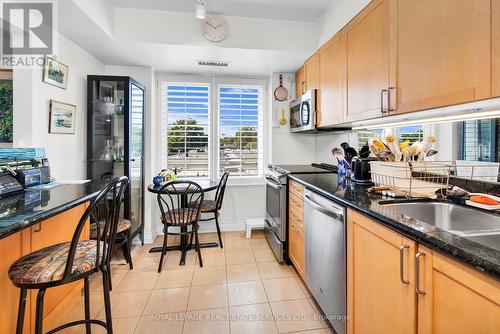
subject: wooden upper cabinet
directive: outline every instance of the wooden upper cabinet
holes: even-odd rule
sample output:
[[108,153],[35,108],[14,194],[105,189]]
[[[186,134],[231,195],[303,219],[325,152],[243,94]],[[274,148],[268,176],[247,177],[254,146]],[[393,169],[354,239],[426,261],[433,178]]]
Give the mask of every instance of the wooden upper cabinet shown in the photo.
[[391,88],[391,108],[394,113],[401,113],[457,104],[491,97],[491,0],[398,0],[391,2],[391,30]]
[[344,121],[343,96],[344,92],[345,70],[346,65],[345,34],[338,34],[323,46],[319,51],[319,69],[320,67],[319,80],[320,84],[317,94],[317,99],[319,107],[317,109],[317,127],[326,127],[342,123]]
[[346,26],[347,60],[347,120],[351,121],[368,119],[382,116],[382,110],[387,108],[383,104],[382,98],[389,85],[389,43],[390,39],[389,18],[390,0],[374,0],[355,18]]
[[317,53],[316,53],[308,59],[304,64],[306,81],[305,90],[315,89],[319,89],[319,85],[320,79],[319,77],[320,73],[320,68],[319,57]]
[[381,333],[416,333],[417,329],[416,299],[413,260],[415,255],[416,245],[414,241],[405,238],[401,235],[386,228],[366,217],[352,210],[348,210],[347,251],[347,300],[349,320],[348,321],[348,334]]
[[295,79],[296,97],[297,97],[301,95],[305,92],[306,88],[306,74],[304,66],[300,68],[299,68],[295,74]]
[[496,97],[500,96],[500,0],[492,0],[492,96]]
[[418,245],[418,254],[424,254],[419,259],[419,290],[422,292],[418,294],[418,328],[420,334],[447,333],[498,333],[500,326],[500,283],[443,255],[436,253],[425,247]]

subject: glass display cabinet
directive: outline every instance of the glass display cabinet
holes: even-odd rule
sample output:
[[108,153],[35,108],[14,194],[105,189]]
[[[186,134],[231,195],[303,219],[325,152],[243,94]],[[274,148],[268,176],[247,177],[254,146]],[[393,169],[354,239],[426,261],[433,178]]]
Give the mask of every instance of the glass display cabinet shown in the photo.
[[123,217],[130,220],[132,224],[131,237],[139,235],[142,243],[144,228],[143,212],[144,202],[144,165],[143,161],[144,143],[144,113],[145,87],[130,77],[89,75],[87,84],[88,92],[87,102],[88,122],[87,152],[88,178],[94,181],[105,181],[117,176],[126,175],[130,181],[122,207]]

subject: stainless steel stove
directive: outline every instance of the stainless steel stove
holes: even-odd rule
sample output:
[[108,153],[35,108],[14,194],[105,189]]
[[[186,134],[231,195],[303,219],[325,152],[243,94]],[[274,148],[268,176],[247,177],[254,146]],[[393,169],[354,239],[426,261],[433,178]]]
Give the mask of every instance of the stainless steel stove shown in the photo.
[[327,173],[336,172],[336,166],[325,164],[314,164],[310,165],[269,165],[265,172],[266,182],[266,223],[265,228],[267,240],[279,262],[283,262],[286,256],[287,240],[287,176],[290,174],[304,174]]

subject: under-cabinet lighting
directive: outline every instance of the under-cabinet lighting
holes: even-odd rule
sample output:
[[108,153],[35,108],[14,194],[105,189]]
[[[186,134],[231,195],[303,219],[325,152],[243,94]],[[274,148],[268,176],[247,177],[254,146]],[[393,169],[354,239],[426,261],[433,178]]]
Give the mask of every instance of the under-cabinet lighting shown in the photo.
[[483,111],[485,112],[478,111],[474,112],[472,111],[466,114],[438,117],[424,119],[420,119],[412,120],[408,119],[399,121],[383,123],[376,124],[363,126],[364,125],[357,126],[353,126],[351,130],[358,130],[367,129],[365,130],[377,129],[385,127],[396,127],[416,125],[426,124],[455,122],[459,121],[474,120],[488,119],[500,117],[500,109],[495,111]]

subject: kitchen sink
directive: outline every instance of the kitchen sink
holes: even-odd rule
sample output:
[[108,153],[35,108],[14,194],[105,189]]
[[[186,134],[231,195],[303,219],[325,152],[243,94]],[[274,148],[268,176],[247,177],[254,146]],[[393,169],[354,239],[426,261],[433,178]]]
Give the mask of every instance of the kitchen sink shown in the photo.
[[388,207],[401,214],[421,221],[447,231],[466,237],[496,234],[500,234],[500,216],[486,212],[454,204],[443,202],[407,202],[405,203],[391,203],[381,204],[385,207]]

